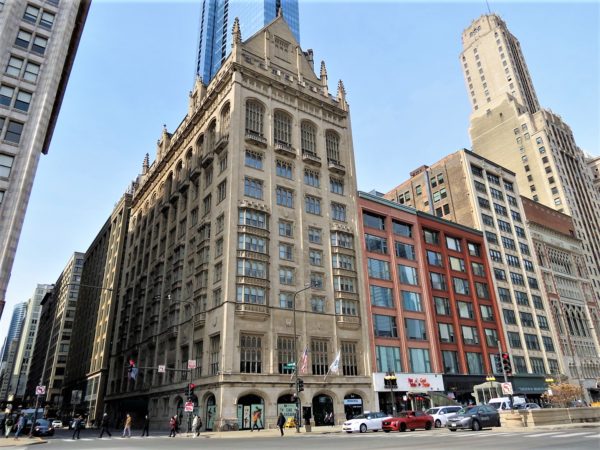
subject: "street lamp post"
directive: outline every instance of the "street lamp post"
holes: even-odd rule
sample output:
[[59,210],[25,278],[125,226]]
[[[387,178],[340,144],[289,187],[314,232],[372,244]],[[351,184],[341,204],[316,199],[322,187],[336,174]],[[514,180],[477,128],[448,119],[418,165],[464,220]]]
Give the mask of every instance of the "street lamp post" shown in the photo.
[[293,327],[294,329],[293,352],[296,363],[294,370],[295,389],[297,410],[296,428],[296,432],[300,434],[300,420],[302,419],[301,408],[301,402],[299,394],[298,371],[298,365],[299,361],[298,357],[297,340],[296,312],[296,297],[298,294],[311,288],[311,284],[307,284],[303,289],[294,292],[293,301]]
[[396,383],[397,378],[394,372],[386,372],[386,376],[385,374],[384,379],[389,385],[390,389],[391,402],[392,408],[392,415],[395,416],[396,412],[396,406],[394,396],[394,392],[393,390]]
[[492,397],[492,388],[493,384],[492,383],[497,380],[496,379],[493,375],[490,375],[486,377],[486,382],[487,380],[490,384],[489,390],[490,400]]

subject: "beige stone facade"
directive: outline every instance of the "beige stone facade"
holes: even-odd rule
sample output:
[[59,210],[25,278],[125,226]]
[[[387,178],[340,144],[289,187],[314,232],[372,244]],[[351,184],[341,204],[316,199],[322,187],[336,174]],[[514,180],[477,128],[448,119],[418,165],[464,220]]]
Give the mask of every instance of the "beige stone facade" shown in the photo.
[[581,241],[573,236],[573,226],[571,217],[523,197],[523,202],[527,219],[527,224],[533,240],[535,251],[543,279],[542,284],[552,308],[552,318],[559,332],[564,374],[568,376],[571,383],[581,385],[587,402],[600,400],[600,391],[596,383],[600,376],[600,315],[588,274]]
[[0,211],[0,317],[2,313],[7,287],[40,155],[47,153],[91,0],[46,0],[31,0],[25,1],[9,0],[0,2]]
[[600,195],[596,189],[583,152],[576,144],[572,131],[560,116],[547,109],[540,108],[534,88],[518,40],[511,34],[506,25],[497,15],[485,15],[473,22],[463,33],[463,50],[461,57],[465,79],[472,102],[472,110],[470,130],[473,151],[515,172],[521,194],[533,200],[572,216],[576,235],[582,241],[589,275],[592,280],[597,302],[600,298],[600,209]]
[[548,301],[538,282],[542,277],[533,250],[533,242],[526,226],[524,213],[514,173],[467,150],[462,150],[449,155],[431,166],[424,166],[412,172],[409,180],[401,184],[384,196],[390,200],[403,203],[484,232],[488,253],[487,257],[492,271],[499,309],[502,315],[504,332],[512,360],[513,371],[517,374],[536,374],[559,373],[561,369],[561,360],[558,353],[557,338]]
[[587,164],[591,172],[591,175],[596,189],[600,194],[600,157],[589,157],[585,159]]
[[[333,409],[337,422],[344,418],[345,397],[371,410],[371,378],[360,262],[361,252],[356,193],[356,178],[349,111],[341,81],[335,97],[328,94],[326,67],[322,64],[319,78],[315,74],[309,58],[302,52],[281,16],[243,44],[236,20],[233,51],[207,87],[199,79],[191,95],[188,114],[174,133],[163,132],[153,164],[146,158],[143,171],[135,185],[120,289],[107,399],[110,415],[130,410],[138,417],[148,411],[156,426],[167,427],[168,417],[178,413],[184,419],[183,404],[187,397],[188,361],[195,361],[191,379],[196,386],[192,400],[207,429],[216,429],[229,422],[248,429],[250,411],[262,406],[264,426],[272,426],[280,409],[293,410],[292,370],[284,365],[296,362],[307,348],[306,369],[299,368],[305,389],[300,396],[303,405],[312,407],[313,423],[322,421],[325,409]],[[128,376],[128,359],[134,359],[138,371],[135,381]],[[339,353],[340,374],[325,375]],[[294,353],[294,328],[298,343]],[[294,295],[312,283],[312,288]]]

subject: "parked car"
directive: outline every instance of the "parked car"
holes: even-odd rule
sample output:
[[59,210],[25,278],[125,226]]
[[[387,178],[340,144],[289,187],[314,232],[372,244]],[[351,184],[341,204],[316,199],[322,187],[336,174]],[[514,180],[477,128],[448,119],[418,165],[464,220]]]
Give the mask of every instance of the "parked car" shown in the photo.
[[63,427],[63,425],[62,421],[57,419],[50,420],[52,425],[55,429],[59,429]]
[[343,423],[342,430],[351,433],[357,431],[363,433],[369,430],[378,431],[382,429],[382,420],[392,417],[384,412],[371,412],[356,416],[352,419],[348,420]]
[[433,427],[434,421],[432,416],[420,411],[406,411],[399,413],[396,417],[387,418],[382,421],[382,428],[384,432],[397,431],[404,432],[408,429],[413,432],[417,428],[422,428],[429,430]]
[[515,405],[515,409],[524,410],[541,409],[540,405],[539,405],[535,403],[525,403],[523,404]]
[[426,411],[426,413],[432,416],[434,420],[434,424],[436,428],[445,427],[448,418],[455,415],[461,408],[461,406],[441,406],[432,408]]
[[446,426],[453,432],[459,429],[471,429],[474,431],[478,431],[485,427],[500,427],[500,413],[495,409],[488,405],[474,405],[472,406],[467,406],[460,409],[455,416],[448,418],[447,424]]
[[[497,410],[497,411],[506,410],[511,410],[511,401],[509,397],[500,397],[498,398],[492,398],[488,401],[488,405]],[[521,397],[513,396],[512,401],[512,407],[516,409],[520,405],[525,404],[526,402],[525,398]]]

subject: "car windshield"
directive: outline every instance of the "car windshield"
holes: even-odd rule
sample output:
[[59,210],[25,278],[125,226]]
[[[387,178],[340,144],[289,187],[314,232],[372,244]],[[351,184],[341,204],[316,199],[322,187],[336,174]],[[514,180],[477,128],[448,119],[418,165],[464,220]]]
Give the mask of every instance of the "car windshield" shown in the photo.
[[501,405],[501,403],[499,402],[489,402],[488,405],[489,406],[495,409],[499,409]]
[[366,415],[362,414],[360,415],[354,416],[352,420],[360,419],[364,419],[367,418]]
[[36,421],[36,425],[47,426],[49,425],[49,421],[44,419],[39,419]]
[[475,411],[476,410],[476,406],[467,406],[462,408],[458,411],[458,415],[469,414]]
[[401,413],[397,413],[395,417],[400,417],[398,418],[404,417],[408,417],[409,415],[408,413],[404,412],[399,412]]
[[426,411],[426,414],[432,415],[437,414],[440,409],[441,408],[431,408]]

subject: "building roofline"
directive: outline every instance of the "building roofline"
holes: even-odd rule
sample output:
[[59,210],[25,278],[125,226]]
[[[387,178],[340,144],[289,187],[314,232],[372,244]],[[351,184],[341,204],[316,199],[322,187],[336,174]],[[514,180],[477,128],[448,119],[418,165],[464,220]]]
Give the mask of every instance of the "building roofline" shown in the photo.
[[431,220],[443,224],[449,225],[479,236],[483,236],[483,232],[479,230],[451,221],[447,220],[425,212],[419,211],[411,207],[406,206],[362,191],[358,191],[358,197],[401,211]]
[[459,151],[463,151],[467,154],[471,156],[475,157],[485,162],[514,176],[516,176],[516,173],[503,166],[499,165],[499,164],[480,155],[472,151],[465,148]]

